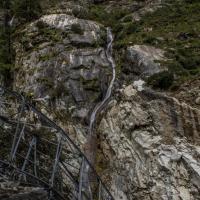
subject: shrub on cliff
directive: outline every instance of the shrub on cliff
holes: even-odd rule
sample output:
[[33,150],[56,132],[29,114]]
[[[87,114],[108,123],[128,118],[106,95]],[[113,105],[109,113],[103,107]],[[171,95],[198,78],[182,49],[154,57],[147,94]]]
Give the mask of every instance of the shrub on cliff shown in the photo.
[[25,19],[26,21],[30,21],[37,18],[41,15],[42,11],[39,0],[14,0],[12,4],[11,9],[14,15],[17,17]]
[[148,83],[154,87],[154,88],[167,89],[172,85],[174,80],[174,76],[173,73],[172,73],[168,71],[165,71],[158,73],[152,76],[148,79]]
[[74,33],[82,35],[84,33],[80,25],[81,24],[72,24],[71,29],[73,33],[74,31]]

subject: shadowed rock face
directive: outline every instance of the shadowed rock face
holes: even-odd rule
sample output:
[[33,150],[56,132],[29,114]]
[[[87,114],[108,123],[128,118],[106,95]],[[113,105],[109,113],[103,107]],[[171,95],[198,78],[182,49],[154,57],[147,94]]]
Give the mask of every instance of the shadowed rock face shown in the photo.
[[[152,199],[157,200],[161,199],[164,200],[170,199],[174,200],[178,199],[193,200],[199,199],[200,185],[200,166],[199,168],[200,154],[199,146],[200,142],[200,111],[185,104],[179,103],[176,99],[165,96],[161,94],[146,90],[141,93],[134,91],[128,85],[129,89],[123,88],[119,94],[117,99],[112,102],[110,108],[107,113],[103,118],[100,124],[99,130],[101,139],[100,143],[104,162],[108,165],[101,168],[103,177],[111,180],[112,191],[116,199],[143,199],[148,200]],[[102,165],[102,161],[99,159],[99,165]]]

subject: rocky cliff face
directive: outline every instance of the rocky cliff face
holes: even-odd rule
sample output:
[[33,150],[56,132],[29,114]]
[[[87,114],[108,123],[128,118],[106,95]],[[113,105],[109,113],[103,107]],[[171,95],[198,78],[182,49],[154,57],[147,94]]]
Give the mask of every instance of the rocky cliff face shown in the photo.
[[126,56],[125,67],[124,65],[123,69],[126,73],[127,76],[129,72],[132,76],[131,78],[138,76],[141,78],[143,78],[148,77],[152,75],[163,71],[167,69],[162,66],[158,63],[155,62],[157,61],[161,61],[165,59],[164,56],[164,51],[160,49],[151,46],[143,45],[136,45],[132,46],[128,46],[125,54]]
[[[106,33],[103,26],[91,21],[79,19],[65,14],[53,14],[51,15],[45,15],[37,21],[32,23],[19,33],[18,33],[22,38],[16,42],[16,66],[17,68],[15,78],[16,87],[35,98],[45,101],[45,99],[60,104],[59,109],[63,109],[66,113],[73,109],[73,115],[81,118],[86,116],[89,108],[97,101],[101,94],[106,88],[110,71],[108,62],[106,58],[103,46],[105,42]],[[81,105],[82,112],[76,110],[76,108]]]
[[[100,159],[98,164],[102,167],[102,174],[110,179],[112,187],[113,193],[116,199],[138,199],[142,198],[146,200],[155,199],[160,199],[164,200],[171,199],[182,199],[186,200],[195,199],[199,199],[200,168],[199,167],[199,143],[200,111],[186,104],[182,104],[175,99],[149,90],[145,90],[141,92],[137,92],[131,84],[118,92],[118,97],[110,103],[110,107],[100,123],[99,129],[100,135],[100,144],[101,154],[103,155],[104,161]],[[104,167],[103,162],[108,164]]]
[[[156,92],[145,86],[136,87],[132,83],[140,78],[145,80],[150,76],[168,70],[160,63],[165,61],[165,50],[156,46],[130,43],[122,50],[115,49],[115,60],[121,64],[122,69],[118,69],[118,75],[112,97],[106,107],[100,114],[96,126],[95,148],[97,152],[95,167],[116,200],[130,200],[134,199],[155,200],[200,200],[200,139],[199,80],[194,81],[194,88],[189,84],[184,85],[175,92]],[[16,53],[13,89],[24,92],[41,110],[65,129],[80,147],[85,151],[89,151],[86,145],[90,113],[97,103],[102,100],[112,76],[112,70],[105,53],[107,44],[106,31],[106,18],[105,25],[87,17],[93,4],[89,1],[61,1],[46,10],[45,14],[38,19],[18,28],[15,34],[14,48]],[[145,13],[154,11],[161,6],[161,1],[118,1],[106,1],[104,5],[106,10],[111,13],[112,9],[118,4],[132,13],[122,17],[119,21],[125,24],[128,17],[133,21],[141,20]],[[7,199],[27,199],[18,195]],[[47,197],[39,194],[38,199],[43,199]],[[100,11],[96,9],[96,18]],[[94,1],[99,4],[105,1]],[[151,32],[151,27],[147,31]]]
[[[106,39],[106,30],[104,26],[93,21],[85,20],[64,14],[51,14],[43,16],[38,20],[28,25],[25,29],[18,33],[21,39],[16,41],[15,46],[17,52],[16,57],[15,87],[26,93],[33,101],[38,103],[45,112],[51,117],[77,137],[86,137],[88,118],[91,111],[94,106],[102,97],[106,91],[112,70],[107,59],[105,53]],[[80,139],[81,143],[85,143],[83,139]]]

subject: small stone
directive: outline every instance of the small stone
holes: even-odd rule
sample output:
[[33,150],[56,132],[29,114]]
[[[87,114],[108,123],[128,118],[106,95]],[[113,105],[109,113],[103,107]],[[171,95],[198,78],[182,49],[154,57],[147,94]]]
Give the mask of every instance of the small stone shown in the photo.
[[181,199],[186,200],[190,200],[191,198],[190,194],[189,189],[182,186],[182,187],[179,188],[180,195]]
[[128,85],[130,86],[125,87],[124,91],[123,91],[125,96],[127,97],[131,97],[136,95],[137,91],[137,90],[134,89],[132,85]]
[[137,90],[138,91],[143,91],[144,89],[144,87],[143,87],[145,83],[145,81],[144,81],[140,79],[141,80],[135,81],[134,81],[133,85]]
[[198,97],[195,101],[196,104],[200,105],[200,97]]

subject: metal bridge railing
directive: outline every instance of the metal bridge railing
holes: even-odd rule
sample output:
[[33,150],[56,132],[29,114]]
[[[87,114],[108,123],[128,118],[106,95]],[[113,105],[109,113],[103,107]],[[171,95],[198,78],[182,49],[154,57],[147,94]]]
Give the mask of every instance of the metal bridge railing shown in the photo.
[[0,145],[1,149],[0,154],[0,176],[3,175],[10,179],[27,185],[44,187],[45,189],[49,191],[49,199],[99,200],[114,200],[109,191],[102,182],[100,178],[85,156],[64,131],[51,120],[29,103],[25,99],[23,96],[15,92],[10,91],[4,88],[0,87]]

